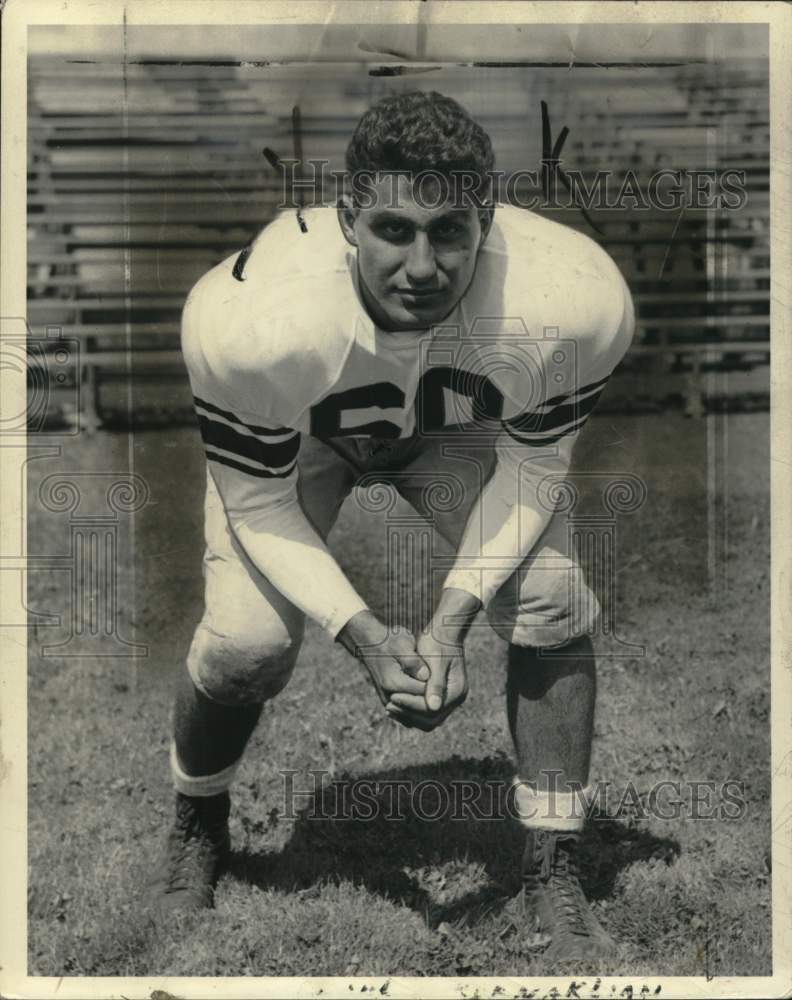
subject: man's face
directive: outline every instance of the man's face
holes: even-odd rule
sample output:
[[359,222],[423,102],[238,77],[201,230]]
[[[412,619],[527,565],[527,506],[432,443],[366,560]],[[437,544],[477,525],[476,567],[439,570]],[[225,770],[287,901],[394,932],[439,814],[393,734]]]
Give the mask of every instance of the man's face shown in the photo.
[[358,270],[364,302],[373,319],[382,329],[394,331],[426,328],[445,319],[463,296],[473,278],[478,254],[488,230],[491,214],[477,211],[473,206],[456,207],[450,198],[439,203],[440,188],[434,183],[425,183],[415,189],[410,178],[404,175],[385,174],[379,176],[371,191],[370,207],[349,208],[340,212],[341,226],[348,241],[358,248]]

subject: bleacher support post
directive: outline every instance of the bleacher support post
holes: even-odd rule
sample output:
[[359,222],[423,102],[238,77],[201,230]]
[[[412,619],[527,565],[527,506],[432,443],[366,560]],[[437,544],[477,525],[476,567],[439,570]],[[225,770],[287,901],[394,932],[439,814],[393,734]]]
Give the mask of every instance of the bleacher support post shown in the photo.
[[692,355],[692,369],[687,376],[686,383],[685,416],[696,418],[702,418],[705,412],[704,403],[704,397],[702,385],[701,360],[701,351],[695,351]]
[[99,380],[97,366],[88,362],[84,367],[82,383],[83,396],[81,408],[81,417],[83,430],[88,434],[95,434],[101,424],[99,393]]

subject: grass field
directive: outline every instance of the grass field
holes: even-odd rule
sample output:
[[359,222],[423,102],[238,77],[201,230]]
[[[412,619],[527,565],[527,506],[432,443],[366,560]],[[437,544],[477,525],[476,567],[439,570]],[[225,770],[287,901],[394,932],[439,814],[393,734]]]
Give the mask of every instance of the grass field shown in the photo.
[[[180,428],[64,440],[62,457],[30,461],[29,554],[68,554],[69,513],[46,510],[37,493],[42,478],[56,471],[122,473],[133,465],[152,491],[145,508],[118,521],[120,631],[148,648],[148,655],[130,659],[42,656],[40,646],[66,636],[67,626],[31,629],[29,676],[29,972],[40,975],[306,975],[533,976],[565,971],[548,967],[509,900],[517,892],[521,833],[508,821],[348,821],[282,817],[282,769],[296,770],[298,787],[308,788],[308,768],[327,768],[339,783],[360,777],[507,780],[512,776],[504,707],[504,644],[487,630],[475,630],[468,645],[472,693],[464,707],[433,735],[404,730],[388,722],[357,664],[311,624],[293,682],[266,712],[238,778],[232,816],[233,862],[218,888],[216,909],[186,926],[154,932],[147,922],[143,884],[171,818],[171,794],[167,764],[171,683],[201,612],[201,489],[204,465],[196,430]],[[738,820],[605,818],[592,822],[586,836],[584,883],[602,922],[621,943],[618,957],[592,972],[637,976],[770,974],[769,576],[768,414],[729,415],[695,422],[670,414],[593,417],[579,469],[640,474],[648,488],[647,504],[618,520],[616,620],[619,636],[645,647],[645,656],[602,657],[593,774],[622,790],[630,781],[644,794],[659,780],[744,781],[747,810]],[[332,538],[336,553],[359,589],[379,608],[384,603],[384,522],[348,503]],[[69,613],[68,575],[33,571],[28,582],[31,611]],[[708,442],[719,441],[721,459],[708,465]]]

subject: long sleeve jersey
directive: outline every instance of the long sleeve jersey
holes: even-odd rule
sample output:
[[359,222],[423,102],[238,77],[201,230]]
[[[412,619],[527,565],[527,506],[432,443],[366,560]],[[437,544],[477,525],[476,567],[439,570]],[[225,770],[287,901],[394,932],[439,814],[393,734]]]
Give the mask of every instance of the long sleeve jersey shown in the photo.
[[255,240],[240,276],[234,255],[203,275],[188,296],[182,316],[182,344],[209,469],[235,535],[254,565],[290,600],[334,636],[365,604],[303,513],[296,494],[300,436],[400,438],[436,434],[458,426],[494,441],[497,464],[473,509],[445,586],[466,590],[485,604],[536,545],[554,510],[551,483],[567,471],[576,437],[633,337],[635,315],[625,282],[609,256],[588,237],[522,209],[499,207],[470,285],[450,316],[430,330],[390,332],[379,329],[365,310],[357,282],[356,251],[345,241],[332,208],[315,208],[305,213],[306,233],[289,213],[276,218]]

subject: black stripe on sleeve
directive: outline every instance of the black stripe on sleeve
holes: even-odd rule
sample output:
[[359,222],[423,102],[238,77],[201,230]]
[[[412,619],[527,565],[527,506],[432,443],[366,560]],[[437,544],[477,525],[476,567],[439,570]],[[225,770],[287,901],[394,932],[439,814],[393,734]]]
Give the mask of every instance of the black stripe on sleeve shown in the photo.
[[[570,395],[579,397],[596,388],[603,387],[610,377],[610,374],[601,379],[586,385],[582,386]],[[548,398],[541,406],[554,406],[559,404],[570,398],[569,394]]]
[[256,437],[242,433],[219,421],[213,420],[199,413],[198,420],[201,433],[206,448],[213,447],[218,448],[271,469],[278,469],[291,463],[296,459],[300,444],[300,436],[296,431],[287,440],[276,442],[263,441]]
[[507,428],[523,434],[535,435],[544,434],[562,427],[566,424],[586,417],[594,408],[603,390],[600,389],[581,401],[574,400],[566,405],[557,406],[553,409],[545,412],[531,412],[525,413],[504,422]]
[[231,411],[224,410],[209,402],[201,399],[196,396],[192,396],[195,406],[222,417],[227,420],[244,427],[256,434],[263,436],[271,436],[282,435],[290,432],[290,428],[268,428],[248,424],[243,421]]
[[585,422],[586,418],[583,418],[556,435],[538,437],[524,436],[517,433],[504,422],[504,429],[513,439],[521,444],[537,447],[545,446],[556,443],[562,438],[578,430]]
[[206,449],[206,455],[209,460],[219,463],[252,476],[260,478],[287,478],[294,469],[296,463],[294,463],[288,468],[278,472],[247,466],[228,457]]

